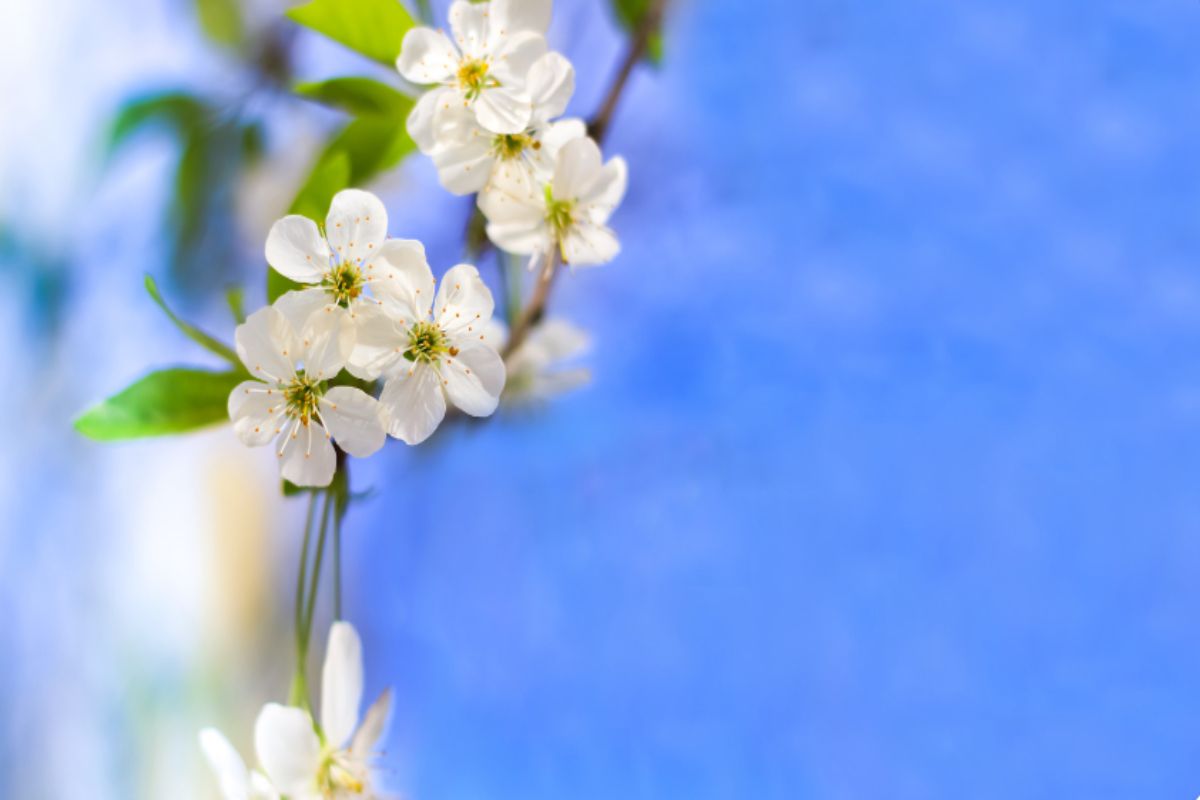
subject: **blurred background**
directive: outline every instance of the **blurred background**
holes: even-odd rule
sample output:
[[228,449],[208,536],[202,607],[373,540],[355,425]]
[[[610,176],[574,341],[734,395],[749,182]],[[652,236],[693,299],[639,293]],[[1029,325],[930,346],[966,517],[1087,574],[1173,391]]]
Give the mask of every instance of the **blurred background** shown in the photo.
[[[551,311],[590,333],[589,384],[545,403],[503,410],[487,424],[451,427],[417,450],[396,443],[353,470],[354,488],[372,493],[350,510],[345,535],[346,613],[364,636],[368,695],[393,685],[397,699],[381,773],[388,790],[408,799],[1194,797],[1200,789],[1200,268],[1200,5],[1161,1],[677,0],[667,20],[661,63],[634,73],[605,147],[630,162],[630,192],[614,220],[625,250],[612,265],[563,277]],[[282,18],[282,3],[163,0],[3,2],[5,48],[0,48],[0,367],[7,379],[0,400],[0,796],[16,798],[216,798],[216,787],[194,743],[199,726],[219,725],[247,755],[258,706],[285,697],[291,660],[290,602],[304,502],[280,498],[273,458],[240,446],[225,426],[191,436],[102,447],[71,431],[74,414],[155,366],[216,363],[177,332],[144,295],[142,274],[152,273],[174,306],[229,340],[226,287],[243,284],[250,309],[264,302],[262,242],[342,116],[288,92],[292,81],[388,71]],[[429,160],[416,155],[369,183],[389,205],[391,234],[425,240],[437,273],[459,260],[469,202],[441,191]],[[596,109],[628,42],[605,0],[559,0],[550,41],[577,64],[576,114]]]

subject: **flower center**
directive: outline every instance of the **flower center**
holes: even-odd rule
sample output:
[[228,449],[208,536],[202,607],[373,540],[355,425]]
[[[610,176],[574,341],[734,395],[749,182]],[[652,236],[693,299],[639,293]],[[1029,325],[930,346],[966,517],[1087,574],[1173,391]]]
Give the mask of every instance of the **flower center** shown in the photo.
[[319,382],[309,378],[300,372],[283,391],[283,395],[288,416],[300,420],[305,426],[314,417],[318,409],[318,403],[323,393],[320,387]]
[[546,220],[560,238],[574,223],[573,210],[575,204],[573,200],[557,200],[553,197],[551,184],[546,184],[544,188],[546,216]]
[[453,349],[448,347],[445,334],[436,324],[422,321],[415,324],[409,331],[409,347],[404,353],[404,358],[411,362],[430,363],[436,363],[440,355],[444,353],[454,354]]
[[341,261],[331,268],[324,277],[321,285],[333,298],[335,303],[344,308],[348,308],[351,301],[356,299],[362,294],[365,283],[361,270],[356,263],[349,261]]
[[343,760],[341,752],[329,750],[323,756],[317,777],[317,787],[323,797],[332,798],[343,796],[343,791],[361,795],[366,788],[363,780],[355,774]]
[[525,149],[531,148],[539,151],[542,143],[528,134],[502,134],[494,137],[492,145],[492,151],[499,159],[510,160],[520,156]]
[[475,100],[484,89],[499,87],[500,82],[489,74],[489,65],[487,61],[482,59],[471,59],[460,62],[456,77],[460,87],[465,91],[468,100]]

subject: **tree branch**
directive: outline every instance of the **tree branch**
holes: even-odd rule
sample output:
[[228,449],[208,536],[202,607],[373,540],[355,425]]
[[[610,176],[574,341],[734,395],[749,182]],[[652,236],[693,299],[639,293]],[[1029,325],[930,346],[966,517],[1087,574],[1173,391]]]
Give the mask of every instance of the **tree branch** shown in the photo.
[[645,57],[653,35],[661,30],[663,18],[668,0],[651,0],[649,7],[643,16],[631,41],[627,53],[607,94],[599,110],[589,123],[588,128],[591,135],[598,143],[602,142],[610,125],[620,98],[635,67]]

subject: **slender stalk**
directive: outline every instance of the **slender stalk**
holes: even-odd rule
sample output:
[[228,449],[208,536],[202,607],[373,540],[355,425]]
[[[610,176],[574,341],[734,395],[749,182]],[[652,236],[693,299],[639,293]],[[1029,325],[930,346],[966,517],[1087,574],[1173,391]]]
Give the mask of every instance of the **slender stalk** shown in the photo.
[[531,328],[539,322],[543,316],[555,275],[559,272],[561,262],[558,248],[555,248],[552,254],[546,259],[546,263],[540,274],[529,302],[522,310],[512,327],[509,338],[501,355],[506,359],[523,343]]
[[333,552],[334,608],[334,620],[342,620],[342,593],[341,570],[341,538],[342,504],[336,502],[333,518]]
[[416,0],[418,15],[421,21],[427,25],[432,26],[433,22],[433,13],[430,0]]
[[310,582],[304,621],[304,641],[305,653],[311,640],[311,633],[317,595],[332,505],[332,496],[331,492],[326,492],[321,514],[321,523],[319,531]]
[[304,619],[303,615],[306,577],[311,536],[317,502],[317,491],[309,492],[309,500],[298,568],[294,607],[294,620],[296,644],[296,670],[292,681],[290,702],[294,705],[308,706],[308,694],[306,676],[307,644],[304,631]]
[[634,33],[625,56],[599,110],[589,123],[589,133],[598,143],[602,142],[608,130],[622,94],[634,69],[645,56],[654,34],[661,30],[663,18],[668,0],[650,0],[650,4]]

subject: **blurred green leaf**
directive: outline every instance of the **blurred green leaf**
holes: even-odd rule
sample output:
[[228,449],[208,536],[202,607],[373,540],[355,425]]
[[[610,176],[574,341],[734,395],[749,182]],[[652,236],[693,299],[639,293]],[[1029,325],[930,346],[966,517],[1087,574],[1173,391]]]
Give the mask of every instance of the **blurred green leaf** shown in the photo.
[[[631,33],[637,30],[642,24],[651,7],[651,0],[611,0],[615,15],[625,29]],[[655,65],[659,65],[663,59],[664,45],[661,29],[654,29],[650,34],[647,45],[645,59]]]
[[367,77],[340,77],[322,81],[296,84],[294,91],[299,95],[359,116],[366,115],[378,115],[389,116],[403,124],[413,105],[413,100],[387,84]]
[[237,366],[241,364],[235,351],[227,345],[177,316],[167,304],[161,295],[153,278],[148,273],[145,277],[145,288],[153,300],[175,325],[189,338],[204,348]]
[[286,13],[292,20],[324,35],[372,59],[391,66],[399,54],[404,35],[415,23],[405,8],[396,0],[312,0],[306,4],[290,9]]
[[109,157],[134,133],[150,124],[167,124],[178,134],[199,124],[205,117],[208,111],[205,103],[193,95],[180,91],[165,91],[133,98],[122,104],[110,125],[105,146],[105,158]]
[[201,27],[207,37],[212,41],[218,44],[235,47],[241,44],[244,38],[244,25],[240,7],[237,0],[195,0],[196,10]]
[[237,325],[245,322],[246,316],[244,308],[244,297],[245,291],[243,287],[234,285],[227,288],[226,293],[226,300],[232,315]]
[[87,410],[75,420],[74,427],[80,433],[96,441],[114,441],[172,434],[186,432],[228,420],[227,404],[230,392],[242,381],[250,378],[244,370],[213,372],[188,368],[171,368],[150,373],[120,392]]

